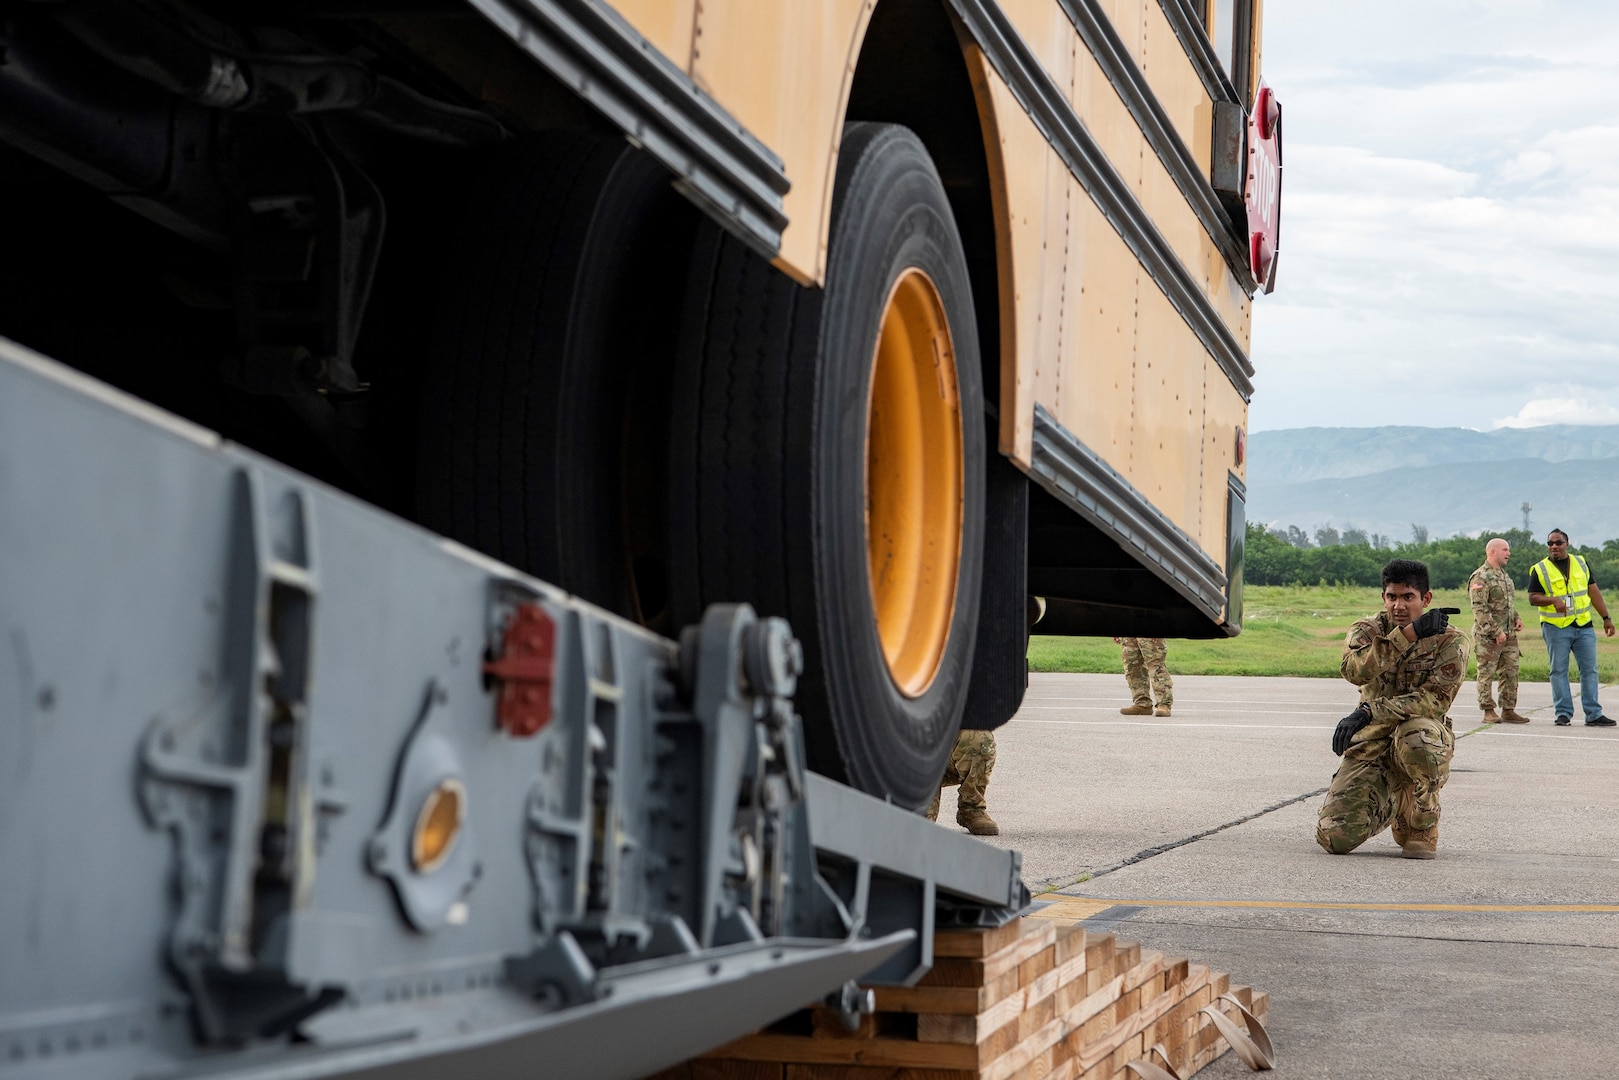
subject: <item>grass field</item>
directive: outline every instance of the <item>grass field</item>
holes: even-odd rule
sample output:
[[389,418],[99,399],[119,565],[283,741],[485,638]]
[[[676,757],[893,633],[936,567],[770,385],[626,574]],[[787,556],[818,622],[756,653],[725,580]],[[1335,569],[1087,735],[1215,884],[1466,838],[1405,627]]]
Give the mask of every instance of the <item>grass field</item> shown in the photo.
[[[1269,675],[1338,678],[1343,638],[1352,622],[1381,609],[1377,590],[1359,587],[1313,586],[1309,587],[1251,586],[1245,590],[1243,632],[1235,639],[1170,641],[1167,661],[1172,674]],[[1108,638],[1064,638],[1033,636],[1029,654],[1031,670],[1049,672],[1121,672],[1119,648]],[[1522,654],[1520,677],[1523,681],[1546,681],[1549,664],[1538,631],[1538,618],[1520,593],[1518,606],[1526,627],[1519,637]],[[1603,684],[1619,681],[1619,637],[1609,639],[1602,635],[1598,624],[1598,668]],[[1452,623],[1471,633],[1472,617],[1464,589],[1436,591],[1434,606],[1460,607],[1464,614],[1454,617]],[[1469,679],[1475,674],[1470,660]]]

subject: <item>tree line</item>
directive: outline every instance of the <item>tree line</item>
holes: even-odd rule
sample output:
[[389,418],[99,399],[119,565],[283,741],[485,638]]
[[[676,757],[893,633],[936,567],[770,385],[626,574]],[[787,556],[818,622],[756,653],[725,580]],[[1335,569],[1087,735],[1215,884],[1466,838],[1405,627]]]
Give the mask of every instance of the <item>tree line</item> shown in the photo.
[[[1414,524],[1412,540],[1395,542],[1388,537],[1348,527],[1341,531],[1328,527],[1316,531],[1314,539],[1296,527],[1267,529],[1263,524],[1247,524],[1244,578],[1247,584],[1292,586],[1338,584],[1378,587],[1382,566],[1392,558],[1418,559],[1428,566],[1432,585],[1435,589],[1464,587],[1473,570],[1484,563],[1484,544],[1496,534],[1508,540],[1513,550],[1506,569],[1520,591],[1525,588],[1530,569],[1547,555],[1543,536],[1534,536],[1522,529],[1430,540],[1427,528]],[[1571,536],[1571,549],[1586,559],[1595,582],[1608,589],[1619,589],[1619,539],[1609,539],[1598,546],[1584,545]]]

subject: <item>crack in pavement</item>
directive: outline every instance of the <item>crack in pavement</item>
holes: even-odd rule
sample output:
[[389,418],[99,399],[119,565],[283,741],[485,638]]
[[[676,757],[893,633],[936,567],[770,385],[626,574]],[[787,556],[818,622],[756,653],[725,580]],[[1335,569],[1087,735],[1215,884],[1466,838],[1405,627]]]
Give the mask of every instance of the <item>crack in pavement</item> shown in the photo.
[[[1031,887],[1031,894],[1037,896],[1058,891],[1073,885],[1094,880],[1105,875],[1206,838],[1292,805],[1326,793],[1327,786],[1280,801],[1254,812],[1180,839],[1145,849],[1120,861],[1093,871],[1080,872],[1046,880]],[[1487,722],[1456,736],[1457,741],[1497,726]]]

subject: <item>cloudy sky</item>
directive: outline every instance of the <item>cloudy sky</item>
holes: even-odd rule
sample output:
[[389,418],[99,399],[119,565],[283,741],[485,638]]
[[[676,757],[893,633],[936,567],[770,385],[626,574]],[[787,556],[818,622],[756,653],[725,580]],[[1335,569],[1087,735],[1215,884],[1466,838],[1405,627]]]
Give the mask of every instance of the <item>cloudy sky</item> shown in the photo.
[[1599,0],[1266,0],[1263,70],[1284,106],[1284,176],[1281,260],[1276,293],[1256,301],[1253,354],[1258,373],[1250,417],[1251,429],[1398,424],[1489,428],[1557,423],[1619,423],[1619,2]]

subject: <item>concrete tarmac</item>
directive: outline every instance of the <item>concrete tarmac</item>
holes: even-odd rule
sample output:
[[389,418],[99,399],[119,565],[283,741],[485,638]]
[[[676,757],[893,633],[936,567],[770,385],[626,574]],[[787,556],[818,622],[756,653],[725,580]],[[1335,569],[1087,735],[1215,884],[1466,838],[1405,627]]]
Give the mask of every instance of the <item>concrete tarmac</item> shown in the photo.
[[[1328,856],[1313,841],[1316,816],[1338,760],[1330,751],[1331,731],[1357,698],[1341,680],[1177,676],[1172,717],[1121,717],[1128,696],[1122,676],[1035,674],[1019,715],[997,733],[998,758],[987,798],[1002,834],[991,842],[1023,851],[1030,889],[1087,925],[1203,962],[1272,994],[1269,1030],[1278,1050],[1277,1078],[1605,1078],[1619,1074],[1619,730],[1583,727],[1553,727],[1548,684],[1526,684],[1519,699],[1530,725],[1483,725],[1472,682],[1465,685],[1450,713],[1459,739],[1444,804],[1437,860],[1405,861],[1386,831],[1348,856]],[[1230,1053],[1199,1075],[1216,1079],[1248,1074]],[[940,821],[954,822],[954,792],[947,790]]]

